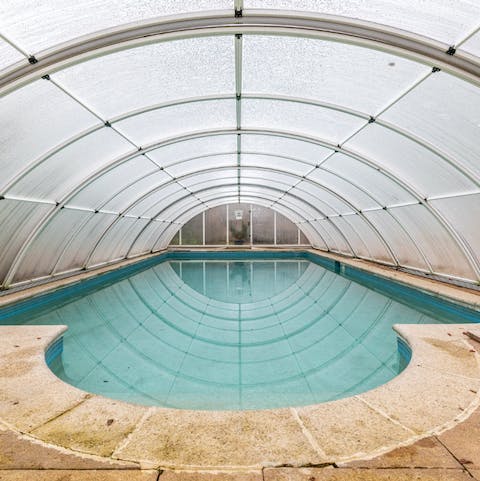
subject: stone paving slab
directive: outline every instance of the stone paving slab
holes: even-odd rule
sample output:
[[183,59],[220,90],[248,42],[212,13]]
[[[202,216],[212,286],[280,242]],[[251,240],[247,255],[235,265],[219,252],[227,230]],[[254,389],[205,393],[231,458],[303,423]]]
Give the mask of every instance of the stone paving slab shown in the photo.
[[[375,469],[376,468],[439,468],[462,469],[463,467],[435,437],[430,437],[422,439],[411,445],[394,449],[383,455],[374,458],[340,464],[340,467],[363,468]],[[479,439],[479,450],[480,448],[480,437]]]
[[289,409],[258,411],[187,411],[169,410],[157,408],[130,437],[125,445],[115,452],[115,456],[125,460],[139,460],[163,467],[179,467],[184,466],[209,467],[264,466],[282,464],[291,464],[320,463],[325,462],[324,457],[313,449],[303,432],[301,427]]
[[158,471],[125,471],[85,470],[81,471],[61,470],[0,470],[0,481],[157,481],[158,475]]
[[147,412],[148,408],[109,399],[97,396],[86,400],[69,411],[31,432],[31,434],[47,442],[51,442],[75,450],[106,457],[111,456],[117,445],[121,443],[135,428],[143,415]]
[[88,469],[92,470],[105,469],[139,469],[139,465],[137,464],[114,461],[108,458],[96,458],[53,446],[32,439],[27,436],[21,435],[1,426],[0,424],[0,469],[14,470],[15,469],[66,469],[64,468],[81,470]]
[[480,410],[477,410],[467,421],[458,425],[453,429],[445,432],[439,436],[441,442],[469,469],[476,469],[480,470]]
[[325,403],[296,409],[300,418],[329,460],[335,460],[339,457],[346,457],[357,456],[374,451],[380,447],[395,446],[400,442],[412,436],[411,432],[393,422],[386,417],[373,410],[358,398],[347,398],[330,403]]
[[218,471],[166,471],[162,471],[159,481],[263,481],[263,475],[262,470],[236,472]]
[[472,479],[466,471],[459,469],[363,469],[335,468],[306,468],[300,469],[284,468],[264,469],[264,481],[472,481]]

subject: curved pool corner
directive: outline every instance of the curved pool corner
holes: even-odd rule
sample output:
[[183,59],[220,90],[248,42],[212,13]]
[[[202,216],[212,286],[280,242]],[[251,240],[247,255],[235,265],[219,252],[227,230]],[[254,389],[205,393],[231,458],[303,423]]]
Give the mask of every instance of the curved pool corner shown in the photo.
[[398,325],[394,328],[412,349],[412,359],[406,369],[388,383],[365,393],[336,401],[296,408],[285,408],[256,411],[193,411],[134,405],[87,393],[65,383],[53,375],[45,361],[45,354],[65,330],[65,326],[0,326],[1,376],[0,421],[12,431],[26,433],[29,437],[73,452],[114,461],[134,462],[144,467],[227,469],[289,465],[296,466],[327,464],[372,457],[450,428],[468,417],[479,404],[480,375],[479,356],[463,333],[468,330],[480,333],[478,324],[457,325]]

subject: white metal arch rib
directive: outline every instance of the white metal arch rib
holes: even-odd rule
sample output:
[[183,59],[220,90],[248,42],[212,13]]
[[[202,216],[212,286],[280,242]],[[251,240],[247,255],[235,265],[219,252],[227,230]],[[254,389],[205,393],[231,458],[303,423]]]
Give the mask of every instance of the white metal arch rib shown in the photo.
[[242,15],[236,18],[233,10],[225,10],[172,16],[138,22],[91,34],[38,53],[27,66],[22,62],[9,69],[0,79],[0,96],[44,75],[94,56],[103,55],[118,50],[159,41],[213,34],[258,33],[275,33],[325,38],[347,42],[396,53],[429,65],[434,65],[478,85],[480,81],[480,65],[478,58],[463,52],[449,51],[450,46],[414,33],[351,18],[307,12],[296,12],[276,10],[243,10]]

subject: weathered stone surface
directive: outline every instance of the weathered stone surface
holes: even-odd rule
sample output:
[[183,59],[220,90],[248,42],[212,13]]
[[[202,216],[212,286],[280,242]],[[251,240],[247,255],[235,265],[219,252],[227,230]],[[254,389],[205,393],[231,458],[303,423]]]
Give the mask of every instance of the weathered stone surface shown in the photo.
[[46,445],[42,442],[29,439],[29,437],[20,435],[0,426],[0,470],[5,469],[9,470],[18,469],[94,469],[138,469],[139,466],[132,463],[124,463],[108,459],[96,459],[90,456],[82,456],[73,452]]
[[376,389],[357,396],[366,401],[373,407],[387,414],[393,419],[418,434],[438,429],[447,422],[452,422],[466,410],[474,400],[480,384],[478,380],[443,374],[432,369],[415,366],[411,369],[407,369],[392,381]]
[[324,468],[304,468],[300,469],[284,468],[276,469],[264,469],[264,481],[471,481],[472,479],[466,472],[460,469],[374,469]]
[[51,442],[72,449],[100,456],[110,456],[118,445],[132,432],[148,408],[108,399],[98,396],[94,396],[71,410],[33,431],[33,435],[47,442]]
[[263,481],[263,475],[261,470],[251,471],[239,471],[235,472],[219,471],[169,471],[165,470],[160,476],[159,481]]
[[467,420],[457,425],[452,429],[445,432],[439,436],[440,441],[469,469],[480,469],[480,409],[477,409]]
[[158,476],[158,471],[133,471],[129,470],[123,471],[115,470],[111,471],[101,470],[80,470],[76,471],[66,470],[18,470],[14,471],[10,470],[0,470],[0,481],[156,481]]
[[369,460],[361,460],[342,465],[342,467],[361,468],[449,468],[458,469],[463,468],[448,451],[433,437],[429,437],[420,440],[411,445],[397,448],[385,454]]
[[185,467],[192,466],[207,467],[258,467],[276,464],[288,464],[299,465],[307,463],[321,463],[325,460],[311,447],[300,426],[287,408],[269,411],[179,411],[158,408],[131,436],[127,444],[113,454],[124,460],[144,460],[162,467]]
[[381,415],[356,398],[348,398],[331,403],[325,403],[296,409],[305,426],[316,440],[323,452],[332,460],[344,459],[352,456],[370,452],[389,446],[393,446],[412,437],[412,433],[393,423],[387,418]]

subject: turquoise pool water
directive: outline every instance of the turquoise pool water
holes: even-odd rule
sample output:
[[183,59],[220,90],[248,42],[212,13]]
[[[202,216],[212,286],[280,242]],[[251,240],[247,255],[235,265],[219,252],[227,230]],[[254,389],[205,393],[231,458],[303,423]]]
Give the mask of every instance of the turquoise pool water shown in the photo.
[[478,314],[336,263],[322,260],[317,256],[298,253],[248,257],[241,252],[218,256],[180,253],[166,255],[157,260],[88,281],[50,295],[0,311],[0,322],[4,324],[66,324],[70,327],[64,337],[64,351],[50,367],[60,378],[84,390],[136,403],[194,409],[250,409],[305,405],[344,397],[370,389],[386,382],[399,373],[405,363],[397,349],[397,338],[391,327],[395,323],[473,322],[478,319]]

